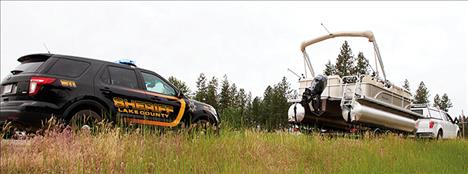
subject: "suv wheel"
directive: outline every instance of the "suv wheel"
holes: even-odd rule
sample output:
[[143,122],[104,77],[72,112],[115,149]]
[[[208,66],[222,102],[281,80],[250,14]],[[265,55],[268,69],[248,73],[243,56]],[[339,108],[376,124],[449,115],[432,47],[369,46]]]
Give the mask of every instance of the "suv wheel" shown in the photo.
[[436,139],[439,140],[443,138],[443,133],[441,129],[440,129],[437,134]]
[[70,120],[70,125],[75,129],[89,129],[99,122],[101,120],[101,116],[100,118],[99,114],[92,110],[88,109],[82,109],[84,110],[80,110],[73,115]]
[[216,135],[219,131],[219,129],[208,120],[204,119],[200,119],[196,121],[191,123],[189,127],[189,133],[193,133],[206,134],[212,132],[214,132]]

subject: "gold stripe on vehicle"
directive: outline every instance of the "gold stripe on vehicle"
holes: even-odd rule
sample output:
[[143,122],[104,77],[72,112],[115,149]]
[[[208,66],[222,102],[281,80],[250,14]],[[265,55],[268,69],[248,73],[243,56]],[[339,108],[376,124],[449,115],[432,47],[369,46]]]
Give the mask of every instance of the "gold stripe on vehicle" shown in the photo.
[[176,118],[173,122],[165,122],[149,120],[140,119],[130,118],[126,118],[126,120],[131,122],[134,123],[151,125],[164,126],[169,127],[173,127],[178,125],[182,118],[184,114],[186,104],[184,100],[183,99],[179,99],[181,100],[178,100],[181,104],[180,110]]

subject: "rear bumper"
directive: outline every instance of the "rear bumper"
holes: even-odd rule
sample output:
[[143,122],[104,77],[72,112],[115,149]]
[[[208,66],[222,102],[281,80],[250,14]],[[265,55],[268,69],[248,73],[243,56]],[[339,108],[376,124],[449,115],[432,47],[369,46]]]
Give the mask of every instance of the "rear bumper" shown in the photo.
[[432,132],[416,132],[416,136],[419,138],[434,138],[435,136],[436,135]]
[[27,127],[40,127],[42,122],[51,116],[59,108],[55,105],[47,102],[34,101],[9,101],[5,102],[0,102],[0,124],[10,121],[15,124]]

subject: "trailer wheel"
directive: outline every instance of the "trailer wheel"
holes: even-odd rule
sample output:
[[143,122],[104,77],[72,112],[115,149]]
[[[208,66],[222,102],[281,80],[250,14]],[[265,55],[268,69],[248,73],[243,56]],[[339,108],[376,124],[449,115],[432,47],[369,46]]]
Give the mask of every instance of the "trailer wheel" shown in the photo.
[[436,139],[439,140],[443,138],[443,132],[440,128],[437,134]]

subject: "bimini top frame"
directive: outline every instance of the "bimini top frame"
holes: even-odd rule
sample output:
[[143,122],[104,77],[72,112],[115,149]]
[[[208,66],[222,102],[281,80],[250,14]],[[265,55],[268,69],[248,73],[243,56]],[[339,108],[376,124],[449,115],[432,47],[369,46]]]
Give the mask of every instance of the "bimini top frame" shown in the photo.
[[[310,59],[306,51],[306,47],[310,46],[311,45],[325,40],[337,37],[363,37],[368,38],[369,42],[372,42],[374,47],[374,51],[376,55],[378,61],[385,81],[386,81],[386,75],[384,70],[384,66],[382,60],[378,46],[375,39],[374,34],[370,31],[366,31],[362,32],[337,32],[322,36],[311,40],[305,41],[301,44],[301,50],[303,54],[305,63],[305,67],[307,65],[313,78],[315,75]],[[305,70],[305,74],[307,78],[307,70]],[[379,67],[377,67],[376,66],[377,72]],[[377,76],[378,72],[376,74]]]

